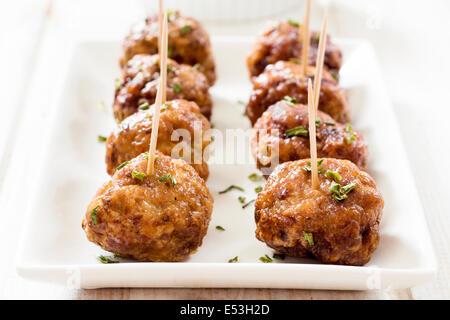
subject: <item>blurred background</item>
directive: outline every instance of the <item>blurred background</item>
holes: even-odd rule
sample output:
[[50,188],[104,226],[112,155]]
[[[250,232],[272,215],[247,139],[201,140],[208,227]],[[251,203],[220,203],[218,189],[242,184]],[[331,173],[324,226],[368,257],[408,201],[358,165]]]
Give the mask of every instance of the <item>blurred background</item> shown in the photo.
[[[21,231],[21,218],[26,208],[28,188],[34,178],[33,158],[41,153],[49,107],[58,98],[58,86],[64,79],[64,70],[73,47],[80,40],[112,39],[120,41],[133,23],[142,19],[156,8],[157,0],[17,0],[0,2],[0,111],[3,119],[0,131],[0,248],[2,254],[0,261],[0,297],[59,298],[77,297],[78,293],[68,292],[63,288],[32,284],[16,277],[14,262],[18,236]],[[325,9],[329,10],[329,33],[335,37],[352,37],[368,39],[374,45],[399,124],[402,136],[427,218],[440,268],[435,281],[407,292],[401,298],[449,298],[450,276],[450,210],[448,184],[450,173],[446,167],[450,154],[450,105],[449,101],[450,49],[450,18],[450,2],[444,0],[422,1],[392,0],[312,0],[312,28],[318,29]],[[302,20],[304,0],[166,0],[166,8],[175,8],[202,21],[212,36],[226,35],[255,36],[270,18]],[[30,159],[21,159],[15,154],[22,154],[24,149],[30,154]],[[392,160],[392,170],[404,164]],[[18,180],[24,182],[17,188],[9,187]],[[23,194],[23,200],[18,203],[14,196]],[[383,123],[379,123],[379,130],[383,130]]]

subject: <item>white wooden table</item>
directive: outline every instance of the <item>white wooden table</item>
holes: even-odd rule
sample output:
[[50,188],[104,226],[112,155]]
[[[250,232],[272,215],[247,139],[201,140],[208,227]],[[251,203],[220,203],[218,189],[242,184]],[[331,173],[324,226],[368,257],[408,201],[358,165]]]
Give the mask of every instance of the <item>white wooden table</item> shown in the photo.
[[[404,290],[355,292],[257,289],[125,289],[71,290],[61,286],[24,280],[17,276],[15,270],[15,258],[31,186],[35,180],[37,171],[32,160],[41,152],[43,140],[47,131],[46,120],[49,116],[48,107],[54,102],[71,47],[79,38],[120,38],[132,23],[145,15],[140,1],[116,1],[23,0],[19,1],[1,1],[0,6],[0,66],[3,74],[0,80],[0,109],[3,121],[0,131],[0,250],[0,298],[83,299],[428,299],[450,299],[450,214],[449,193],[450,171],[447,167],[450,156],[450,132],[449,128],[450,104],[447,96],[450,71],[450,60],[446,57],[450,48],[450,37],[446,34],[450,27],[447,17],[450,5],[446,0],[435,0],[426,7],[424,1],[332,1],[330,8],[330,28],[332,35],[346,37],[361,37],[372,41],[376,48],[399,123],[428,223],[440,268],[435,280],[422,286]],[[261,23],[247,23],[239,26],[207,25],[211,34],[257,34]],[[312,25],[317,27],[320,21],[316,18]],[[399,164],[393,159],[392,170]],[[18,156],[26,152],[28,157]]]

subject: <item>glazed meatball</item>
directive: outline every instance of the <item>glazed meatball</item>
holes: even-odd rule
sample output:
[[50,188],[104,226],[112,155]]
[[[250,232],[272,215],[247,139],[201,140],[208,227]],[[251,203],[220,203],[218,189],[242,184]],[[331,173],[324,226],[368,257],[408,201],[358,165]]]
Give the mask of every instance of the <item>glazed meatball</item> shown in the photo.
[[[114,103],[113,107],[115,118],[120,121],[133,114],[139,110],[139,106],[146,103],[151,104],[155,102],[159,83],[160,71],[159,59],[158,55],[137,55],[129,61],[123,72],[123,80],[116,90]],[[188,65],[179,64],[168,58],[167,91],[167,100],[179,99],[183,99],[196,102],[202,113],[209,119],[211,115],[212,101],[209,91],[209,85],[204,75]]]
[[[267,150],[278,150],[278,159],[279,163],[309,158],[310,154],[308,107],[304,105],[294,104],[285,101],[281,101],[270,107],[258,120],[253,127],[251,144],[252,152],[256,160],[259,169],[270,167],[272,160],[276,155],[274,151],[269,154]],[[323,112],[317,111],[316,128],[317,151],[318,157],[344,159],[349,160],[356,164],[361,170],[366,170],[367,160],[367,146],[360,133],[354,131],[350,125],[346,126],[336,122],[329,116]],[[267,175],[271,172],[263,172]]]
[[[251,76],[254,77],[262,73],[267,65],[275,63],[279,61],[287,61],[291,59],[301,59],[302,55],[302,44],[299,35],[301,29],[292,22],[280,22],[273,23],[259,36],[255,45],[252,51],[247,58],[247,65]],[[337,76],[342,64],[342,54],[340,49],[330,41],[330,37],[327,37],[326,48],[324,60],[324,65],[333,75]],[[320,32],[310,32],[309,65],[315,65],[317,57]]]
[[[183,159],[190,163],[202,178],[206,180],[209,174],[208,166],[203,157],[203,152],[210,143],[210,139],[206,135],[210,128],[209,121],[201,114],[197,105],[193,102],[182,100],[174,100],[166,103],[161,109],[158,134],[156,149],[166,155],[171,156],[174,149],[180,142],[183,138],[179,138],[172,140],[172,135],[175,130],[182,130],[189,133],[191,139],[189,144],[191,153],[189,155],[183,154],[179,154]],[[106,160],[108,174],[112,175],[121,164],[148,150],[151,138],[154,110],[154,105],[148,110],[139,112],[125,119],[118,127],[118,129],[109,136],[106,142]],[[201,163],[196,163],[194,155],[195,152],[202,154]],[[200,139],[201,144],[195,144],[195,134],[200,135]]]
[[209,224],[213,206],[213,200],[205,183],[191,166],[181,159],[174,159],[159,153],[155,163],[155,175],[146,176],[148,154],[143,154],[131,160],[129,164],[116,172],[109,182],[105,183],[98,191],[88,207],[82,223],[82,227],[86,233],[88,240],[100,246],[104,249],[125,258],[131,258],[142,261],[167,262],[183,261],[201,245]]
[[[287,96],[295,98],[298,103],[304,104],[308,104],[308,79],[314,77],[314,67],[308,67],[306,76],[302,75],[301,70],[301,65],[291,62],[280,61],[273,65],[268,65],[263,73],[254,79],[251,95],[246,109],[246,113],[253,125],[267,108]],[[338,87],[337,83],[329,73],[324,70],[321,86],[319,101],[319,110],[328,114],[335,120],[342,123],[346,123],[350,120],[348,102],[346,93],[342,89]]]
[[[209,35],[200,23],[196,20],[192,18],[182,16],[178,11],[168,13],[168,56],[177,62],[194,66],[207,77],[210,86],[214,84],[216,78],[215,69],[215,65],[212,53]],[[131,31],[126,37],[123,44],[123,55],[120,61],[122,68],[134,56],[138,54],[154,54],[158,53],[158,36],[159,32],[158,15],[148,17],[145,21],[134,26]]]
[[281,164],[272,174],[266,183],[263,191],[259,193],[255,205],[256,237],[263,242],[280,253],[295,257],[305,257],[312,256],[324,263],[361,266],[367,263],[370,259],[379,242],[379,225],[384,204],[383,199],[374,181],[366,172],[359,170],[357,166],[348,160],[328,159],[323,159],[319,176],[319,189],[315,190],[311,188],[311,174],[308,169],[309,165],[307,160],[300,160]]

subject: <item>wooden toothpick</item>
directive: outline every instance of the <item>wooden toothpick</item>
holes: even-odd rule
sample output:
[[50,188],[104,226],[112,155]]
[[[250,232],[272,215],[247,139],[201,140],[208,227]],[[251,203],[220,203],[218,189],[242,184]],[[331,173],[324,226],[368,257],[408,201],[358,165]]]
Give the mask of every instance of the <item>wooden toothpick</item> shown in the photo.
[[161,39],[162,29],[164,13],[163,12],[163,0],[159,0],[158,4],[159,4],[158,22],[159,26],[158,41],[158,49],[159,59],[161,62],[161,46],[162,48]]
[[302,25],[301,26],[302,30],[301,34],[302,38],[302,75],[306,75],[307,71],[307,68],[309,64],[309,57],[310,35],[310,16],[311,0],[307,0],[304,20]]
[[327,26],[328,12],[326,11],[325,13],[320,36],[318,52],[317,56],[315,73],[314,80],[314,97],[315,107],[317,111],[319,101],[321,87],[321,83],[323,72],[324,59],[326,44],[326,37]]
[[149,148],[149,152],[147,170],[147,175],[152,175],[154,172],[154,162],[157,142],[159,125],[160,111],[161,106],[165,101],[163,103],[167,82],[167,39],[168,35],[167,26],[167,13],[165,13],[163,19],[163,23],[162,28],[160,32],[162,41],[160,65],[160,76],[158,90],[156,99],[154,107],[154,112],[152,126],[151,139]]
[[317,158],[316,135],[316,110],[314,101],[314,97],[311,79],[308,79],[308,104],[309,126],[310,147],[311,169],[311,173],[312,177],[311,181],[313,189],[317,190],[319,185],[318,172]]

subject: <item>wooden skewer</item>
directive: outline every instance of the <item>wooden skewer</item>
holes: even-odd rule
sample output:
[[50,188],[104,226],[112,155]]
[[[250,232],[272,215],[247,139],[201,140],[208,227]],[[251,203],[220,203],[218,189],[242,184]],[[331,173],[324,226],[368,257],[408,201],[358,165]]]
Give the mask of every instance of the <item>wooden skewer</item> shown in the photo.
[[158,41],[158,49],[159,59],[161,62],[161,48],[162,46],[161,39],[162,41],[161,37],[163,21],[163,15],[164,17],[163,8],[163,0],[159,0],[158,4],[159,4],[158,22],[159,26]]
[[301,35],[302,37],[302,71],[302,75],[306,75],[307,71],[307,68],[309,64],[309,58],[310,36],[310,16],[311,0],[307,0],[304,20],[302,26],[301,25],[302,31]]
[[163,104],[164,94],[165,89],[166,91],[167,79],[167,39],[168,35],[167,26],[167,13],[164,14],[162,30],[160,31],[162,42],[161,52],[160,67],[160,74],[159,85],[156,99],[154,107],[154,113],[153,117],[151,139],[149,148],[149,152],[147,170],[147,175],[152,175],[154,172],[154,162],[157,142],[159,125],[160,111],[161,105]]
[[321,31],[318,51],[316,63],[316,66],[314,80],[314,97],[315,107],[317,111],[319,101],[321,87],[321,83],[323,72],[324,59],[326,44],[326,34],[327,28],[328,12],[326,11],[325,13]]
[[311,169],[312,181],[311,179],[313,189],[317,190],[319,185],[318,172],[317,158],[316,135],[316,126],[315,122],[316,118],[316,110],[314,100],[314,96],[311,79],[308,79],[308,104],[309,126],[310,147]]

